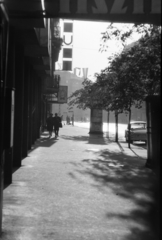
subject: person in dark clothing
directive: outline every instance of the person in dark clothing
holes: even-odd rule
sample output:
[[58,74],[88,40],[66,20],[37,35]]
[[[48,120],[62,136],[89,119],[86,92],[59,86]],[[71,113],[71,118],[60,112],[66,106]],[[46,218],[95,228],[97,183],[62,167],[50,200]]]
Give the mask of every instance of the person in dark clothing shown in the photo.
[[56,114],[58,113],[55,113],[55,118],[54,116],[53,121],[54,129],[55,137],[56,139],[58,135],[59,137],[59,129],[61,122],[61,118]]
[[53,115],[51,112],[50,115],[47,119],[46,121],[47,125],[47,130],[49,133],[49,139],[52,135],[53,129]]

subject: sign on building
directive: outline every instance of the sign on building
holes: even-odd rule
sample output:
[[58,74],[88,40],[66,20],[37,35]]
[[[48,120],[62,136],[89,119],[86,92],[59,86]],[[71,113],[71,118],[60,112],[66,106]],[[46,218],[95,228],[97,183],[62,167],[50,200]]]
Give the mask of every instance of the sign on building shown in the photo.
[[95,20],[99,20],[126,23],[124,22],[132,23],[136,22],[137,23],[150,23],[161,24],[161,0],[57,0],[59,1],[53,0],[49,0],[46,4],[45,8],[48,13],[48,17],[54,17],[56,16],[60,18],[71,19]]
[[68,93],[68,86],[59,86],[58,101],[58,103],[67,103]]

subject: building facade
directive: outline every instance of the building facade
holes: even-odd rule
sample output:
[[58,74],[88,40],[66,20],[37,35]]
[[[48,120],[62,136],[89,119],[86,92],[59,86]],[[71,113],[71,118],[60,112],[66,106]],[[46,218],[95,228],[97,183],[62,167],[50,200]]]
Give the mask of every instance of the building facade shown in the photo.
[[[69,20],[61,20],[60,23],[61,32],[61,36],[63,40],[62,48],[60,52],[58,61],[55,64],[55,74],[60,76],[60,86],[67,86],[68,91],[67,95],[68,97],[75,91],[81,88],[82,88],[82,84],[83,80],[87,77],[88,69],[77,66],[74,58],[75,50],[75,39],[74,35],[75,35],[74,29],[75,21]],[[79,109],[75,106],[73,108],[69,108],[67,103],[62,104],[58,103],[53,103],[51,109],[53,113],[58,113],[65,120],[67,116],[71,117],[74,116],[75,121],[90,121],[90,111],[89,109],[85,110]]]

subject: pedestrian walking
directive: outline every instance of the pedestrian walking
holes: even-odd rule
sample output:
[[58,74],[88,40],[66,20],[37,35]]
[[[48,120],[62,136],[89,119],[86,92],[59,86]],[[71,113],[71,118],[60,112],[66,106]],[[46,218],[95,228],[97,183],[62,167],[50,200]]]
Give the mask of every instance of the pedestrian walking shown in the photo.
[[47,125],[47,130],[49,133],[49,139],[52,135],[53,129],[53,115],[51,112],[50,114],[46,121]]
[[59,129],[62,125],[61,118],[56,114],[58,113],[55,113],[55,117],[53,117],[53,123],[54,129],[55,137],[56,139],[58,135],[59,137]]

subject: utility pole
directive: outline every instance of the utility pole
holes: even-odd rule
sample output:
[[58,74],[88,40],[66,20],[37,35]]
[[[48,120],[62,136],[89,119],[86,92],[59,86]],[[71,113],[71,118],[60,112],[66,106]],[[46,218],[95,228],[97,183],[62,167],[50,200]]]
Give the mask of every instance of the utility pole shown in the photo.
[[[54,75],[53,77],[53,40],[54,28],[53,19],[50,19],[50,23],[51,37],[51,60],[50,58],[51,62],[51,69],[49,70],[51,70],[50,74],[53,80]],[[52,103],[50,106],[50,113],[52,110]]]
[[116,129],[115,138],[115,142],[118,142],[118,112],[116,109],[115,114],[115,125]]
[[54,28],[53,23],[53,19],[50,19],[50,23],[51,37],[51,71],[50,74],[52,78],[53,76],[53,38]]
[[110,115],[110,111],[108,109],[107,114],[107,136],[109,139],[109,129]]
[[61,104],[59,104],[59,117],[61,114]]

